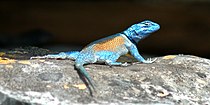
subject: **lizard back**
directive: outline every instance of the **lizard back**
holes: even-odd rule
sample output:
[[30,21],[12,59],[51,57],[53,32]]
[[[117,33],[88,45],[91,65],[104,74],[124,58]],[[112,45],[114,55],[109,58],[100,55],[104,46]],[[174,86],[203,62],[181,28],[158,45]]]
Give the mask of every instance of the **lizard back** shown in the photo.
[[115,36],[113,37],[108,39],[94,44],[93,49],[95,51],[111,51],[115,52],[120,46],[121,48],[123,44],[124,46],[125,41],[125,38],[121,36]]

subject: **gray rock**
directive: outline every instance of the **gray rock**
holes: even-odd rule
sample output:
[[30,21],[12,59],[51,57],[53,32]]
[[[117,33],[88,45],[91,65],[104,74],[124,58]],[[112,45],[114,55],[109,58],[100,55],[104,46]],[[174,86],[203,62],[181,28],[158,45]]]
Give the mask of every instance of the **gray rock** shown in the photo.
[[38,59],[34,60],[22,60],[0,59],[0,104],[5,105],[23,105],[30,104],[53,105],[85,104],[132,104],[151,105],[149,104],[158,105],[179,105],[194,104],[192,105],[201,104],[210,104],[210,60],[194,56],[186,55],[172,55],[158,58],[154,64],[144,64],[136,62],[127,67],[122,67],[116,66],[110,67],[105,65],[93,64],[85,66],[87,70],[96,84],[98,91],[93,93],[93,97],[91,97],[89,91],[79,77],[76,70],[74,70],[74,61],[68,60],[58,60],[50,59],[42,60]]

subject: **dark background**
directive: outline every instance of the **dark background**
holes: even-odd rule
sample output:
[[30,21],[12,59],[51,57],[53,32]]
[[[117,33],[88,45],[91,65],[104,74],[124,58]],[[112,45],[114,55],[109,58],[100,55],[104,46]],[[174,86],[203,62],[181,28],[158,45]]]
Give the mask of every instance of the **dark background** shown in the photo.
[[161,29],[138,44],[139,52],[161,56],[161,55],[174,54],[190,54],[208,58],[210,58],[210,0],[144,0],[103,0],[48,0],[16,1],[6,0],[8,1],[0,1],[0,47],[3,49],[8,49],[12,47],[33,46],[55,50],[61,50],[65,51],[67,50],[78,49],[93,41],[122,31],[131,25],[146,19],[154,21],[161,25]]

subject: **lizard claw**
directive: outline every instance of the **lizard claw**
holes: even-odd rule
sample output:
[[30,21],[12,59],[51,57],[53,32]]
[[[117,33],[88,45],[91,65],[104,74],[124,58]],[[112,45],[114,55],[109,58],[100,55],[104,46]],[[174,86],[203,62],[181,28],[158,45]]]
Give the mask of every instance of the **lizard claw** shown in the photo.
[[124,64],[123,62],[121,66],[125,67],[131,65],[126,62]]
[[153,59],[149,58],[146,60],[141,62],[146,63],[152,63],[156,61],[158,59],[156,58],[152,60]]

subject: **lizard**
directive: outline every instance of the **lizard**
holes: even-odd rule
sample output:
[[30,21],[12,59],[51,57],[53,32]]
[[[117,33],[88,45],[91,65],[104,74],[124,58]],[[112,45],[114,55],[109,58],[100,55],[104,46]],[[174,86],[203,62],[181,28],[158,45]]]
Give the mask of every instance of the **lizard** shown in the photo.
[[134,58],[138,60],[138,62],[147,63],[153,63],[156,59],[153,60],[149,59],[145,60],[139,53],[137,47],[137,43],[141,40],[148,36],[152,33],[160,29],[160,25],[159,24],[149,20],[144,20],[144,21],[134,24],[123,31],[115,34],[95,41],[89,44],[80,51],[78,51],[60,52],[59,54],[51,54],[43,56],[30,57],[32,58],[30,59],[37,58],[45,58],[66,59],[71,59],[75,60],[75,67],[78,72],[82,75],[84,80],[86,81],[86,85],[90,85],[95,91],[95,85],[92,80],[90,76],[84,67],[85,64],[90,64],[100,62],[104,63],[110,66],[125,66],[129,65],[125,62],[126,63],[117,62],[117,59],[121,56],[126,54],[129,52]]

